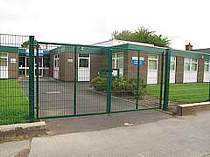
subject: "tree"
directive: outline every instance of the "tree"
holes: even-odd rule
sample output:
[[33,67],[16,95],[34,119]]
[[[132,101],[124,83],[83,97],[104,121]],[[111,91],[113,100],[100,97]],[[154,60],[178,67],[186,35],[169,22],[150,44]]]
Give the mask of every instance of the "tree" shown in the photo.
[[[25,48],[29,48],[29,41],[26,41],[22,43],[21,47]],[[34,40],[34,44],[35,42],[34,47],[35,48],[37,48],[37,45],[39,49],[40,47],[40,45],[38,45],[36,40]]]
[[112,33],[113,39],[123,40],[127,41],[138,42],[144,43],[153,44],[156,46],[165,47],[169,47],[170,43],[170,39],[169,41],[168,37],[157,34],[156,33],[155,31],[151,31],[148,29],[144,27],[141,27],[134,31],[124,30],[120,32],[116,31],[115,31]]

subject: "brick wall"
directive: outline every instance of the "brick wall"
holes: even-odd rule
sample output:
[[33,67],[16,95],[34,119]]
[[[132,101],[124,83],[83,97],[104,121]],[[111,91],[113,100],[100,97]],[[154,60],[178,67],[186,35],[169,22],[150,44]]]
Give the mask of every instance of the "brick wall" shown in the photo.
[[204,78],[204,60],[202,59],[198,59],[198,69],[197,78],[197,82],[202,83]]
[[[19,61],[18,57],[19,59],[19,57],[17,53],[8,53],[8,78],[13,79],[17,79],[18,77],[19,67],[19,63],[18,65]],[[11,63],[11,59],[16,59],[16,62],[15,63]]]
[[[60,58],[59,73],[59,79],[65,81],[74,81],[74,71],[75,73],[74,67],[74,54],[72,53],[67,52],[65,53],[60,54]],[[69,62],[71,61],[68,59],[72,59],[73,61],[73,62]]]
[[[124,67],[125,75],[129,78],[135,78],[136,80],[137,76],[138,66],[136,65],[132,65],[130,62],[132,57],[138,57],[138,53],[136,52],[130,51],[132,52],[126,53],[124,57],[125,57],[124,62],[125,60],[124,65],[125,65]],[[144,57],[144,65],[140,67],[140,78],[141,78],[145,81],[143,82],[147,82],[147,78],[148,62],[148,56],[146,54],[142,53],[140,53],[140,57]]]
[[107,55],[104,54],[106,53],[99,53],[97,54],[90,54],[90,78],[91,80],[97,76],[98,75],[98,71],[99,73],[102,69],[106,69],[108,68],[107,65],[108,65],[107,63],[108,59],[107,61]]
[[176,59],[176,70],[175,79],[175,83],[183,83],[184,69],[184,58],[179,56],[177,56]]

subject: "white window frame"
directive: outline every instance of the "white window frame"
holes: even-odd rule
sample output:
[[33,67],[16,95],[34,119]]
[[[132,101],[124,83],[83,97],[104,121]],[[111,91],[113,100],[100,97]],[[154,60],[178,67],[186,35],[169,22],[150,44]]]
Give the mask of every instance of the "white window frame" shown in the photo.
[[54,68],[59,68],[59,62],[60,60],[59,55],[54,55]]
[[[205,60],[204,63],[204,72],[209,72],[209,66],[210,68],[209,63],[210,65],[209,60],[207,61]],[[206,68],[207,65],[207,70]]]
[[[193,72],[198,71],[198,59],[194,59],[197,61],[193,61],[193,59],[192,58],[188,58],[189,63],[188,61],[188,63],[190,67],[189,70],[186,70],[185,67],[186,63],[184,63],[184,71],[187,72]],[[196,64],[196,70],[192,70],[192,64]]]
[[[148,56],[148,70],[154,70],[154,71],[158,70],[158,56],[156,55],[152,55],[154,56]],[[151,69],[150,66],[150,61],[156,61],[156,69]]]
[[[0,52],[2,54],[6,54],[6,56],[0,56],[1,59],[6,59],[6,66],[5,64],[4,67],[8,67],[8,61],[9,61],[8,57],[8,53],[6,52]],[[4,65],[0,65],[1,66],[2,66]]]
[[[176,57],[175,56],[171,56],[170,64],[170,71],[175,72],[176,70]],[[171,68],[172,66],[173,63],[174,65],[174,69]]]
[[[123,71],[124,67],[124,53],[123,52],[119,52],[117,53],[113,53],[112,56],[112,69],[119,69],[119,72],[122,77],[123,75],[123,73],[124,69]],[[118,66],[121,65],[122,64],[122,66]],[[121,62],[123,63],[120,63]],[[121,64],[118,64],[119,63]]]

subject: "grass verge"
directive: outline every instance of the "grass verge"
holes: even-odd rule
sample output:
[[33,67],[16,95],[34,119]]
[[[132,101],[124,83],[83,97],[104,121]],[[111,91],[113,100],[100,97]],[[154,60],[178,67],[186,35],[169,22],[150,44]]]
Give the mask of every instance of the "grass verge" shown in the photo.
[[28,109],[29,103],[28,98],[25,93],[23,88],[18,80],[0,80],[0,125],[4,124],[8,124],[17,123],[26,122],[28,118],[28,113],[29,107]]

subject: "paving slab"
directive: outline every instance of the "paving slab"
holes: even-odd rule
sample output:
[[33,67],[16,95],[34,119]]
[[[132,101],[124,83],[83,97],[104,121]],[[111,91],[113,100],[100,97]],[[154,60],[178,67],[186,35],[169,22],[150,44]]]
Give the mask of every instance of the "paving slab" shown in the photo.
[[174,118],[170,118],[149,123],[133,125],[128,125],[109,129],[87,132],[81,132],[62,135],[58,135],[49,137],[33,138],[31,145],[30,157],[55,157],[59,156],[66,157],[72,156],[73,157],[129,157],[174,157],[206,157],[210,156],[210,125],[209,121],[210,117],[210,112],[204,112],[197,115],[198,116],[193,116]]
[[30,140],[26,140],[22,141],[16,141],[4,143],[0,144],[0,157],[27,157],[30,150]]

